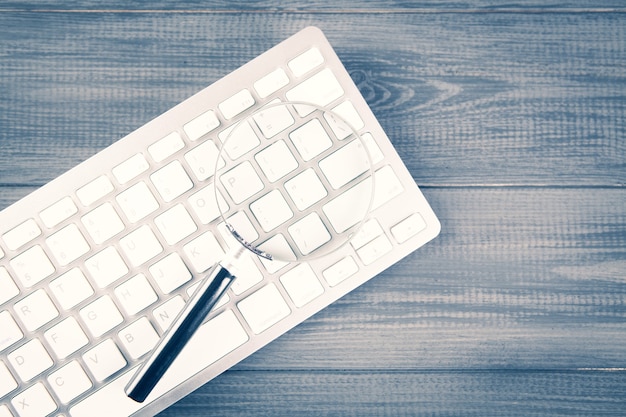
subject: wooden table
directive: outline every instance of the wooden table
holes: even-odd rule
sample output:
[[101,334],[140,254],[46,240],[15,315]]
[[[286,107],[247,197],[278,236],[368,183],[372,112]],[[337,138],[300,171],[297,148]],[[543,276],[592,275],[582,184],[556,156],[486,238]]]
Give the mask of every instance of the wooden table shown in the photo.
[[442,234],[434,241],[167,410],[161,416],[240,416],[564,415],[626,415],[626,49],[626,9],[623,0],[512,2],[491,0],[400,2],[223,1],[149,2],[133,5],[126,0],[88,1],[3,1],[0,5],[0,209],[8,205],[305,26],[316,25],[326,33],[442,221]]

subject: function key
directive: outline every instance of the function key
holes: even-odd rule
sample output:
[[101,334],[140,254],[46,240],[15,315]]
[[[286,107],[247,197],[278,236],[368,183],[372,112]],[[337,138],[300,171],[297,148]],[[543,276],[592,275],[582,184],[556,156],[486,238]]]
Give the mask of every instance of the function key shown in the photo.
[[65,197],[47,208],[40,212],[40,218],[46,227],[51,228],[57,225],[71,216],[77,213],[78,209],[70,197]]
[[164,160],[176,152],[184,147],[184,143],[179,133],[177,132],[173,132],[168,135],[164,137],[148,147],[148,151],[152,157],[156,162],[160,162]]
[[29,219],[2,235],[3,239],[10,250],[15,250],[34,239],[41,234],[41,230],[37,224],[33,219]]
[[305,52],[288,62],[289,67],[296,77],[300,77],[323,63],[324,59],[319,50],[314,47]]
[[220,123],[214,111],[210,110],[200,115],[183,126],[183,129],[185,133],[191,141],[195,141],[199,139],[211,131],[218,127]]
[[139,153],[135,155],[113,168],[112,172],[115,177],[120,184],[124,184],[130,181],[149,168],[148,163],[143,155]]
[[88,206],[95,202],[106,195],[113,191],[114,188],[111,182],[106,176],[102,175],[84,186],[80,188],[76,191],[76,195],[84,206]]
[[249,108],[255,104],[255,101],[251,94],[247,89],[243,89],[229,98],[220,103],[218,106],[223,115],[227,119],[231,119],[245,110]]
[[254,88],[260,97],[263,98],[267,97],[281,88],[285,86],[289,83],[289,79],[285,71],[281,68],[277,68],[277,69],[268,74],[253,84]]

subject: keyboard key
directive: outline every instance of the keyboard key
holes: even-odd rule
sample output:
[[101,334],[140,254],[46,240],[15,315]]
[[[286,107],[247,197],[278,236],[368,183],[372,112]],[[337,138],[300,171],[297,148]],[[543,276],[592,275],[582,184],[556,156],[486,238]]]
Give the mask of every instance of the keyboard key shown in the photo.
[[85,265],[89,273],[99,288],[104,288],[117,280],[123,276],[129,271],[127,266],[117,251],[114,247],[108,247],[85,261]]
[[22,339],[24,335],[15,321],[11,314],[7,311],[0,311],[0,328],[2,329],[2,333],[0,333],[0,352]]
[[188,123],[184,125],[183,129],[185,133],[191,141],[196,141],[208,133],[220,126],[220,123],[214,111],[210,110],[193,119],[193,120]]
[[11,250],[15,250],[37,237],[41,234],[41,230],[37,224],[33,219],[29,219],[2,235],[2,237],[7,246]]
[[301,263],[281,276],[280,281],[294,304],[298,308],[302,307],[321,295],[325,290],[309,265],[305,263]]
[[[295,121],[288,108],[283,105],[279,105],[275,106],[272,106],[265,108],[258,112],[253,116],[255,122],[261,131],[265,138],[272,138],[290,126],[294,124]],[[269,104],[279,103],[279,100],[275,100]]]
[[379,223],[376,219],[370,219],[363,224],[360,228],[355,236],[350,240],[350,244],[352,245],[354,249],[358,249],[375,238],[384,233],[382,228]]
[[108,295],[104,295],[80,310],[79,314],[83,322],[93,337],[99,337],[101,336],[122,322],[123,318],[116,306]]
[[72,361],[53,373],[47,378],[49,384],[61,402],[66,404],[87,390],[92,387],[92,383],[81,366],[77,361]]
[[[0,360],[0,398],[4,396],[14,390],[18,385],[16,381],[10,372],[5,364]],[[1,412],[0,416],[2,416]]]
[[11,299],[19,294],[19,290],[17,286],[5,268],[0,266],[0,305]]
[[328,195],[327,191],[317,175],[313,169],[309,168],[291,179],[285,182],[285,189],[298,209],[302,211],[308,208]]
[[123,230],[125,226],[116,211],[110,203],[105,203],[83,216],[81,220],[87,231],[96,244],[101,244],[114,236]]
[[269,328],[290,314],[291,310],[278,290],[274,283],[270,283],[239,302],[237,305],[241,313],[253,332],[257,334],[261,333]]
[[226,154],[233,160],[237,159],[255,148],[261,143],[259,138],[251,126],[246,120],[233,125],[218,134],[218,137],[222,143]]
[[14,417],[14,414],[10,411],[6,405],[2,404],[1,406],[0,404],[0,417]]
[[[364,127],[364,123],[357,111],[350,101],[346,101],[332,109],[332,113],[328,112],[324,113],[324,117],[329,124],[336,137],[342,140],[355,132],[357,132]],[[335,115],[339,115],[338,119]]]
[[311,253],[331,240],[331,235],[318,214],[313,212],[289,226],[288,229],[289,234],[302,254],[307,255]]
[[265,232],[269,232],[293,217],[293,213],[286,201],[279,190],[275,189],[257,200],[250,204],[250,208],[259,223]]
[[140,153],[131,157],[122,163],[113,168],[112,172],[115,177],[120,184],[125,184],[132,180],[142,173],[149,169],[149,165],[142,153]]
[[371,264],[377,260],[385,254],[391,251],[393,247],[390,241],[385,235],[382,235],[357,250],[357,253],[364,264],[367,265]]
[[1,247],[0,249],[0,259],[1,259],[3,258],[5,254],[3,250],[2,249]]
[[89,340],[74,317],[70,316],[54,326],[44,333],[44,337],[55,354],[60,360],[65,358],[87,344]]
[[184,308],[185,302],[181,296],[177,295],[161,305],[154,309],[152,314],[159,327],[161,332],[165,332],[171,325],[173,321],[180,312]]
[[358,223],[363,219],[367,213],[367,209],[371,199],[371,179],[368,178],[340,195],[324,205],[322,209],[324,213],[337,233],[342,233]]
[[145,354],[154,348],[159,340],[159,336],[158,335],[146,317],[142,317],[125,328],[118,333],[119,338],[123,346],[133,359],[137,359]]
[[51,228],[59,224],[73,215],[77,213],[78,209],[70,197],[65,197],[41,212],[40,217],[46,227]]
[[184,246],[185,253],[190,261],[192,266],[196,272],[201,273],[214,266],[216,263],[222,259],[224,252],[214,235],[209,231],[207,231]]
[[227,119],[231,119],[245,110],[249,108],[255,104],[255,101],[251,94],[247,89],[243,89],[235,94],[229,98],[220,103],[218,106],[223,115]]
[[423,218],[419,213],[415,213],[395,225],[390,229],[392,234],[398,243],[403,243],[420,232],[426,228],[426,224]]
[[169,202],[171,201],[193,187],[193,183],[187,174],[179,161],[175,160],[169,164],[154,173],[150,177],[160,195],[165,202]]
[[94,293],[94,291],[87,279],[81,270],[77,268],[73,268],[50,283],[50,288],[52,293],[63,309],[68,310],[80,303]]
[[22,381],[27,382],[40,374],[53,365],[53,361],[43,346],[39,339],[35,338],[29,341],[6,356],[10,364]]
[[301,54],[287,63],[290,69],[296,77],[300,77],[323,63],[324,59],[320,52],[318,48],[312,48],[307,51]]
[[125,311],[127,315],[131,316],[136,314],[158,300],[157,296],[147,279],[141,272],[115,288],[114,293],[119,303]]
[[237,269],[239,273],[231,285],[231,289],[235,295],[240,295],[255,285],[263,280],[263,275],[257,266],[254,262],[252,257],[255,256],[250,252],[245,252],[237,261]]
[[161,162],[169,157],[184,147],[184,143],[178,132],[173,132],[148,147],[148,151],[152,157],[156,162]]
[[36,245],[17,256],[10,261],[10,264],[22,285],[28,288],[34,285],[52,274],[55,270],[48,257],[40,246]]
[[334,264],[330,267],[323,271],[323,275],[325,280],[331,287],[337,285],[342,282],[346,279],[358,272],[358,267],[356,263],[352,257],[348,256]]
[[187,211],[182,204],[178,204],[156,217],[154,221],[157,227],[169,245],[173,245],[179,242],[197,230],[197,226]]
[[147,185],[143,182],[139,182],[118,195],[116,199],[122,210],[131,223],[136,223],[159,208],[159,205]]
[[39,417],[46,416],[57,409],[57,405],[48,391],[41,382],[38,382],[13,398],[11,402],[17,412],[19,417]]
[[270,182],[275,182],[289,173],[298,168],[298,163],[289,149],[283,140],[279,140],[264,149],[255,155],[255,159],[265,175]]
[[281,88],[285,86],[289,83],[289,79],[285,71],[281,68],[277,68],[277,69],[268,74],[257,81],[253,85],[258,95],[262,98],[267,97]]
[[332,140],[318,119],[313,119],[289,134],[290,138],[303,160],[307,161],[311,160],[324,151],[332,146]]
[[257,174],[249,161],[245,161],[223,175],[219,179],[230,196],[235,203],[239,204],[263,189],[264,188],[264,184]]
[[98,382],[105,380],[128,364],[112,339],[107,339],[82,355],[83,360],[94,377]]
[[395,197],[401,194],[405,190],[401,182],[396,175],[391,166],[388,165],[375,172],[375,192],[374,199],[372,202],[372,210],[377,208],[390,201]]
[[[218,218],[221,213],[216,198],[216,192],[213,186],[208,186],[191,196],[187,201],[202,224],[208,224]],[[219,192],[220,206],[224,208],[222,209],[225,213],[228,209],[228,206]]]
[[192,276],[178,253],[173,252],[161,260],[150,267],[149,271],[162,293],[168,294],[178,288],[192,279]]
[[129,234],[120,240],[120,245],[133,267],[137,267],[151,259],[163,251],[163,248],[149,226],[144,225]]
[[[233,312],[229,310],[213,318],[201,326],[190,341],[185,347],[148,398],[148,402],[160,397],[165,393],[185,381],[188,375],[195,374],[237,348],[248,340],[247,334]],[[143,404],[134,401],[126,396],[124,389],[136,371],[134,368],[85,399],[70,409],[71,417],[93,417],[93,410],[105,409],[109,415],[129,415],[139,410]]]
[[[326,68],[301,83],[287,92],[286,96],[289,101],[295,101],[311,103],[321,107],[327,106],[340,97],[344,95],[344,91],[332,72],[330,68]],[[305,116],[315,110],[310,106],[296,106],[296,109],[301,116]]]
[[370,163],[363,145],[359,140],[354,140],[347,144],[319,162],[319,165],[326,178],[334,189],[339,189],[360,175],[366,172],[370,169]]
[[[219,151],[215,144],[212,140],[207,140],[190,151],[185,154],[185,158],[195,176],[199,181],[203,181],[211,177],[215,173],[217,159]],[[221,157],[218,164],[220,168],[224,165],[224,161]]]
[[[244,212],[240,211],[228,218],[229,223],[245,241],[250,243],[254,242],[258,239],[259,234],[255,226],[251,222],[247,215]],[[225,227],[225,223],[220,223],[218,226],[218,230],[224,239],[228,248],[238,248],[240,245],[240,241],[233,236],[231,231]]]
[[83,206],[88,206],[105,196],[114,190],[114,188],[111,182],[105,175],[99,177],[82,187],[77,190],[76,194]]
[[53,255],[59,264],[63,266],[67,265],[89,251],[90,248],[82,234],[75,224],[70,224],[46,239],[46,243],[50,249]]
[[32,332],[50,321],[59,315],[59,313],[48,295],[43,289],[39,289],[18,302],[14,306],[14,308],[16,315],[24,325],[27,330]]

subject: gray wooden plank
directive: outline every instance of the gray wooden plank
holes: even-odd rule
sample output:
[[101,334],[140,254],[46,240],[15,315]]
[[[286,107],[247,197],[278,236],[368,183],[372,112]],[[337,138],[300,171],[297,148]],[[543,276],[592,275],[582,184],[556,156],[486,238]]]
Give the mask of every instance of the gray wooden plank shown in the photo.
[[626,181],[626,150],[621,139],[625,136],[626,94],[626,14],[511,13],[387,14],[244,14],[0,13],[0,54],[2,58],[0,85],[0,182],[7,184],[43,184],[307,24],[317,24],[325,31],[420,184],[437,185],[509,185],[622,186]]

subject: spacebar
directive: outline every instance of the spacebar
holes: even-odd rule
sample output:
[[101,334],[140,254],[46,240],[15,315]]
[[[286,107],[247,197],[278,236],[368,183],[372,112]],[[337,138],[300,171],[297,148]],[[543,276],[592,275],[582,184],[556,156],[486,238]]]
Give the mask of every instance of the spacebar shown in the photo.
[[76,405],[69,410],[72,417],[92,417],[97,409],[99,415],[119,416],[132,414],[170,390],[241,345],[248,340],[248,335],[232,311],[228,310],[205,323],[197,332],[156,386],[154,390],[143,404],[136,402],[127,397],[124,390],[137,368],[135,367]]

